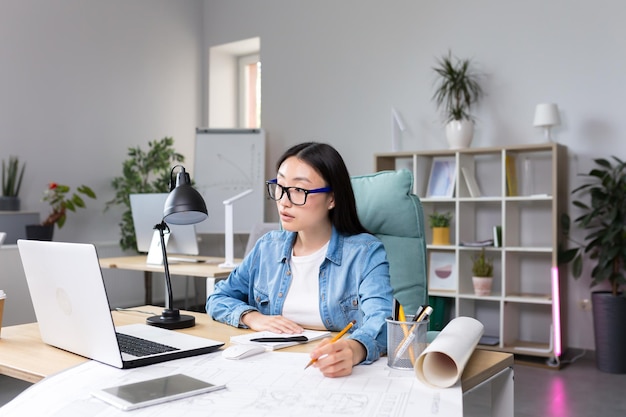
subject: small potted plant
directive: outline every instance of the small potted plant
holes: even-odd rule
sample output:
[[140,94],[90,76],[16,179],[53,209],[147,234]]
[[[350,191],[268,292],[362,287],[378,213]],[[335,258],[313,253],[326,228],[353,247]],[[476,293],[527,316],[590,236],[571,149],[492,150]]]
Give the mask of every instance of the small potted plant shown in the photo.
[[491,290],[493,278],[493,263],[492,259],[486,256],[484,247],[479,254],[472,257],[472,278],[475,295],[482,296],[487,296],[491,294]]
[[432,245],[450,245],[450,223],[452,218],[452,214],[450,212],[442,213],[436,211],[429,215],[429,224],[432,229]]
[[449,50],[448,54],[439,59],[433,69],[438,76],[435,92],[432,98],[445,117],[446,125],[446,134],[450,148],[455,149],[469,147],[473,137],[474,121],[470,111],[472,107],[483,95],[483,90],[479,82],[479,75],[471,69],[472,64],[471,60],[453,57]]
[[85,185],[80,186],[68,197],[70,190],[69,186],[52,182],[44,192],[42,200],[48,202],[53,210],[40,225],[26,225],[26,233],[28,239],[44,240],[52,240],[54,228],[54,224],[58,224],[59,229],[63,227],[67,218],[67,210],[74,212],[79,208],[85,208],[86,204],[81,195],[94,199],[97,197],[91,188]]
[[0,197],[0,211],[20,211],[20,205],[19,192],[20,190],[25,168],[25,164],[22,164],[20,169],[19,161],[18,157],[10,156],[8,163],[2,160],[2,194]]

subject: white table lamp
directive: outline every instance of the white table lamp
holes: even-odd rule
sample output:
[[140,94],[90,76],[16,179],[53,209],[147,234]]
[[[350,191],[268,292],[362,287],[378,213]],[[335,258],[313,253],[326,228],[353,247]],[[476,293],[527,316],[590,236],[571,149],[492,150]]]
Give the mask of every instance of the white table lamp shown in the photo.
[[219,267],[226,268],[236,267],[234,266],[238,265],[234,263],[234,234],[233,203],[243,197],[253,192],[253,189],[249,189],[229,199],[223,201],[225,208],[225,262],[219,265]]
[[551,131],[551,127],[560,125],[560,119],[559,110],[557,104],[553,103],[543,103],[536,106],[533,126],[538,127],[543,127],[545,131],[545,137],[548,142],[552,142]]

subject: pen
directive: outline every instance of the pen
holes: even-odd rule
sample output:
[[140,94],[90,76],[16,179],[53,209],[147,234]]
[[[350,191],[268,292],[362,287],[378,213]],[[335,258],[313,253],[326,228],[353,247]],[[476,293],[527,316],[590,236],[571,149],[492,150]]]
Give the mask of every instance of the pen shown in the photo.
[[261,343],[270,342],[307,342],[308,338],[305,336],[292,336],[290,337],[268,337],[254,338],[249,340],[252,342],[257,342]]
[[[340,339],[355,323],[356,325],[356,320],[353,320],[340,332],[334,337],[331,339],[330,343],[333,343]],[[304,369],[306,369],[317,361],[317,359],[311,359]]]
[[414,315],[413,321],[419,322],[422,321],[431,314],[432,314],[433,308],[427,305],[422,305],[418,310],[418,311],[415,316]]
[[413,316],[411,321],[419,321],[422,314],[427,306],[428,305],[421,305]]
[[397,299],[394,298],[393,301],[393,305],[392,318],[395,322],[396,321],[399,319],[400,305],[400,304]]

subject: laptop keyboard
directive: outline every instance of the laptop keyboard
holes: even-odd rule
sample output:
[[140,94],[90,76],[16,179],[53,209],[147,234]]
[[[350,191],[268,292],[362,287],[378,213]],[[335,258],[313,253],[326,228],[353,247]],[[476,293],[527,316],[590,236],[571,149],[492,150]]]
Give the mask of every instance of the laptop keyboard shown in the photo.
[[121,351],[128,354],[139,357],[166,352],[179,350],[177,348],[129,335],[120,333],[116,333],[119,346]]

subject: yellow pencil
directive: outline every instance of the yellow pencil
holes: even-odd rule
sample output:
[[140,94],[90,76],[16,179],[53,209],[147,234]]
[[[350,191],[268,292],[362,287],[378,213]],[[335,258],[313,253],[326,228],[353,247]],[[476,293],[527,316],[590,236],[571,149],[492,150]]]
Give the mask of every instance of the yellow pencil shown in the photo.
[[[337,341],[355,324],[356,324],[356,320],[353,320],[340,332],[334,337],[331,339],[330,343],[333,343]],[[306,369],[317,361],[317,359],[311,359],[304,369]]]
[[[398,321],[402,322],[406,322],[406,316],[403,308],[401,304],[399,307]],[[400,324],[403,331],[405,339],[409,336],[410,332],[408,327],[404,324]],[[409,351],[411,363],[414,363],[415,361],[414,353],[412,349],[409,350]]]

